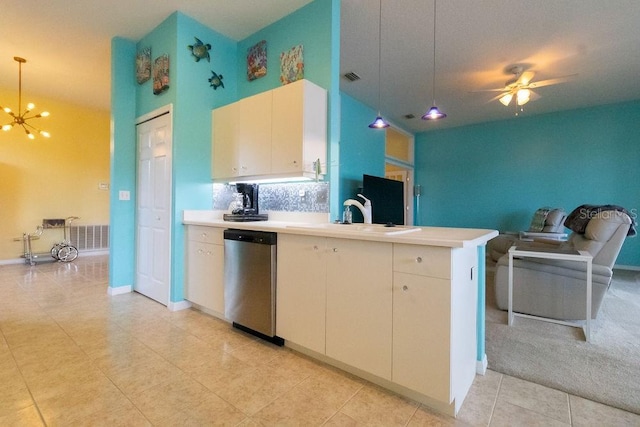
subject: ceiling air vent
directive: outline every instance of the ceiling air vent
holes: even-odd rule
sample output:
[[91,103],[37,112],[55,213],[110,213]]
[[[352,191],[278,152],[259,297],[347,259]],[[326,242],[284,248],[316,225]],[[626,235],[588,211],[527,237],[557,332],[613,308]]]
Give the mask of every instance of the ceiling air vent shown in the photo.
[[356,81],[361,79],[361,77],[354,72],[349,72],[345,74],[344,73],[344,77],[351,82]]
[[416,116],[414,114],[410,113],[403,116],[405,117],[403,118],[408,119],[414,119]]

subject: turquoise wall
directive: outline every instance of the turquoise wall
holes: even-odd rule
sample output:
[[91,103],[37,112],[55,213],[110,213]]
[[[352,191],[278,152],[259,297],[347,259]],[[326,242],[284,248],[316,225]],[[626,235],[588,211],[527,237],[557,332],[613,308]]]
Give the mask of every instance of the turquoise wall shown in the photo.
[[[113,38],[111,45],[111,118],[110,165],[110,244],[109,287],[132,286],[135,268],[134,254],[135,250],[134,240],[135,232],[134,222],[135,214],[136,151],[135,104],[130,98],[136,89],[135,77],[132,72],[136,51],[135,42],[120,38]],[[131,201],[120,201],[118,197],[119,190],[131,191]]]
[[[339,57],[339,0],[317,0],[239,43],[222,35],[179,12],[174,13],[138,42],[115,38],[112,42],[112,146],[111,239],[113,251],[110,261],[110,287],[132,286],[135,279],[135,220],[136,142],[135,119],[167,105],[173,104],[172,259],[172,284],[170,301],[175,302],[183,301],[184,257],[184,227],[182,223],[182,212],[186,209],[211,209],[211,110],[250,95],[279,86],[279,53],[299,44],[304,44],[305,78],[328,89],[330,110],[329,141],[336,146],[339,140],[339,129],[336,124],[339,119],[338,73]],[[157,96],[152,93],[152,80],[140,85],[136,83],[134,69],[136,50],[151,46],[152,60],[166,52],[170,58],[170,88]],[[246,48],[263,38],[268,41],[270,73],[264,78],[252,83],[246,80]],[[195,42],[194,37],[211,44],[211,63],[205,60],[195,61],[187,47]],[[212,89],[208,82],[212,70],[223,76],[224,88]],[[118,201],[118,190],[131,190],[131,202]]]
[[[544,206],[562,207],[569,212],[582,204],[616,204],[624,207],[637,217],[640,207],[640,150],[637,145],[640,138],[640,101],[635,101],[600,107],[567,111],[429,132],[416,134],[416,183],[423,187],[418,223],[425,225],[490,228],[505,231],[527,229],[535,209]],[[617,261],[619,265],[640,266],[640,238],[628,238]]]
[[[280,77],[280,54],[288,51],[295,46],[303,44],[304,78],[326,89],[331,88],[332,52],[332,31],[333,9],[332,0],[317,0],[309,4],[239,42],[237,63],[238,95],[239,99],[269,90],[281,86]],[[247,50],[262,40],[267,40],[267,73],[264,77],[251,81],[247,80],[246,63]]]
[[[376,118],[377,111],[344,93],[341,93],[341,108],[342,118],[340,124],[341,128],[340,155],[341,164],[339,200],[341,205],[347,198],[355,198],[359,187],[361,187],[363,174],[378,176],[384,176],[385,170],[385,130],[372,129],[367,126]],[[363,221],[362,216],[358,209],[352,209],[355,223]],[[342,208],[336,212],[332,211],[332,219],[342,219],[335,216],[341,214]]]
[[[112,227],[112,252],[110,266],[111,274],[110,287],[133,285],[135,277],[135,216],[136,146],[135,119],[169,104],[173,104],[172,249],[172,284],[170,301],[176,302],[183,300],[184,254],[184,227],[182,223],[182,210],[187,209],[210,209],[212,189],[210,164],[211,152],[211,109],[236,99],[236,43],[177,11],[137,43],[116,38],[112,43],[112,67],[115,71],[112,86],[112,106],[113,116],[111,221]],[[139,86],[135,81],[134,67],[136,50],[151,46],[152,60],[167,52],[170,58],[170,88],[159,95],[153,95],[151,79]],[[196,63],[187,46],[194,43],[194,36],[212,45],[211,63],[202,60]],[[225,89],[212,90],[208,81],[212,69],[224,76]],[[117,194],[119,189],[131,190],[131,202],[117,201]]]
[[[328,165],[322,165],[330,183],[330,212],[337,212],[339,205],[339,177],[341,173],[339,156],[340,132],[339,56],[340,46],[340,0],[317,0],[250,36],[238,43],[238,51],[237,74],[239,99],[281,86],[280,77],[280,54],[299,44],[303,44],[304,78],[328,90]],[[267,40],[267,75],[252,81],[247,80],[246,59],[248,49],[262,40]]]

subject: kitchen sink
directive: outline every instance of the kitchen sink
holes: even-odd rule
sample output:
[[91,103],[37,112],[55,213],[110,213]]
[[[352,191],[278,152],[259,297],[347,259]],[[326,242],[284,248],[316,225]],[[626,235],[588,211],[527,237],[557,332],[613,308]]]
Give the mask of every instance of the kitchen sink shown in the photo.
[[416,232],[422,229],[418,227],[408,226],[387,226],[383,224],[372,224],[354,223],[350,224],[334,223],[318,223],[316,224],[306,224],[290,225],[286,228],[305,230],[325,230],[334,232],[355,233],[361,233],[385,235],[395,235]]

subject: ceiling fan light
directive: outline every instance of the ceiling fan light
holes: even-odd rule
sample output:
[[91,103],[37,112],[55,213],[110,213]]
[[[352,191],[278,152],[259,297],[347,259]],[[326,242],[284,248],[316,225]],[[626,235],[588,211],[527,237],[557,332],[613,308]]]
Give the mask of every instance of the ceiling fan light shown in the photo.
[[528,89],[519,89],[516,96],[517,98],[517,104],[519,105],[523,105],[527,103],[530,99],[530,90]]
[[510,103],[513,97],[513,96],[511,93],[507,93],[500,97],[499,100],[504,106],[508,106]]
[[369,128],[376,129],[381,129],[386,128],[390,126],[379,114],[374,121],[370,124],[368,126]]
[[429,109],[427,113],[424,114],[421,118],[424,120],[435,120],[447,117],[447,115],[439,110],[435,105]]

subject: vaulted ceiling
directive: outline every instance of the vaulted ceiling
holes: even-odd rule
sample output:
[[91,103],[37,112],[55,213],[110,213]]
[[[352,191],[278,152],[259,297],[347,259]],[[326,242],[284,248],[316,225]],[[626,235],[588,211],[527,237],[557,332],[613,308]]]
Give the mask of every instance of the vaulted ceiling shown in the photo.
[[[640,3],[635,0],[539,0],[493,0],[487,1],[441,0],[437,3],[435,102],[449,116],[441,122],[425,122],[419,118],[431,105],[433,98],[433,0],[382,0],[381,39],[378,35],[379,2],[375,0],[343,0],[341,8],[341,74],[355,72],[361,79],[353,82],[341,77],[341,87],[344,92],[377,110],[379,92],[382,116],[413,132],[509,118],[515,116],[515,107],[505,107],[497,101],[488,102],[496,93],[475,91],[503,86],[510,77],[505,71],[510,65],[519,64],[535,72],[534,81],[576,74],[565,83],[536,89],[540,98],[525,105],[521,116],[640,99]],[[23,67],[23,92],[54,98],[102,109],[109,109],[110,40],[115,35],[137,40],[149,32],[175,10],[179,10],[221,33],[239,40],[307,4],[311,0],[172,0],[50,1],[24,0],[3,7],[0,16],[0,87],[8,89],[17,87],[17,64],[12,57],[20,56],[29,60]],[[378,48],[383,54],[378,64]],[[409,113],[417,118],[405,119]]]

